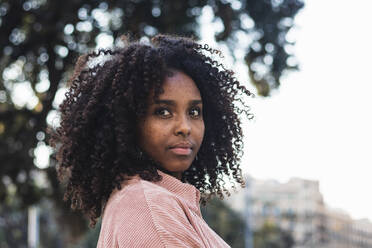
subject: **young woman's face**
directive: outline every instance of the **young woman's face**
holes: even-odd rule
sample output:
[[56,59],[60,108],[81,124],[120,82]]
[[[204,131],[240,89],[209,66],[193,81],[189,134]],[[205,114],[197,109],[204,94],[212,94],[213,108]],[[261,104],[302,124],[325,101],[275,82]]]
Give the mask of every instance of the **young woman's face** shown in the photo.
[[202,101],[200,93],[193,80],[187,75],[179,71],[173,71],[172,75],[167,76],[163,86],[164,91],[158,98],[154,100],[152,94],[149,99],[150,103],[145,116],[139,123],[139,143],[141,148],[165,169],[169,171],[175,176],[180,178],[183,171],[187,170],[195,158],[203,139],[205,129],[202,112]]

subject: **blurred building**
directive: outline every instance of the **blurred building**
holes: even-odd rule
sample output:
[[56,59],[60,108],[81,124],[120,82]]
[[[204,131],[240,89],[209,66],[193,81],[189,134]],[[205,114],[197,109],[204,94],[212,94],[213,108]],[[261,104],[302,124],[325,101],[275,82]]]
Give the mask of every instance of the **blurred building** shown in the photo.
[[[291,233],[296,243],[295,248],[372,248],[372,223],[368,220],[354,220],[346,213],[339,210],[331,209],[324,204],[323,197],[319,190],[319,183],[316,181],[293,178],[285,183],[280,183],[274,180],[256,180],[247,176],[247,184],[249,187],[231,196],[226,201],[233,209],[239,212],[245,217],[249,211],[251,229],[256,230],[262,226],[265,222],[270,222]],[[246,202],[250,203],[248,209]]]

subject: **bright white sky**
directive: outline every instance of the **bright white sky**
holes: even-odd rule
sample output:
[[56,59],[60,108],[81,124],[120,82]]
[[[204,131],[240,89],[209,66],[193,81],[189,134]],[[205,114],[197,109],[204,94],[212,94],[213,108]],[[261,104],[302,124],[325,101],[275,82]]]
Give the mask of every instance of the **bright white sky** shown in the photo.
[[301,65],[301,71],[291,74],[283,80],[279,91],[274,93],[272,97],[264,99],[260,98],[253,99],[251,104],[256,117],[255,121],[247,125],[244,162],[244,171],[256,178],[264,179],[273,178],[282,182],[294,176],[309,179],[318,180],[326,203],[332,207],[344,209],[355,218],[368,218],[372,221],[372,199],[371,195],[372,185],[372,75],[372,30],[372,1],[368,0],[343,1],[331,0],[308,0],[305,7],[296,19],[297,28],[293,35],[297,42],[295,53]]

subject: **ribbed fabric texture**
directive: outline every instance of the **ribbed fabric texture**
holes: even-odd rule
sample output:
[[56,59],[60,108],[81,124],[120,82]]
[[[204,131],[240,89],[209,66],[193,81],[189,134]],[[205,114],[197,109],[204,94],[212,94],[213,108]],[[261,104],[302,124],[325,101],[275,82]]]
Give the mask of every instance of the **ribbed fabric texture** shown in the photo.
[[200,193],[194,186],[184,183],[177,179],[160,171],[157,172],[164,178],[159,182],[150,182],[142,179],[138,176],[132,178],[124,183],[121,190],[115,190],[111,195],[105,207],[97,248],[107,248],[111,247],[120,248],[158,248],[180,248],[184,247],[209,248],[229,247],[207,224],[203,219],[201,214],[199,205]]

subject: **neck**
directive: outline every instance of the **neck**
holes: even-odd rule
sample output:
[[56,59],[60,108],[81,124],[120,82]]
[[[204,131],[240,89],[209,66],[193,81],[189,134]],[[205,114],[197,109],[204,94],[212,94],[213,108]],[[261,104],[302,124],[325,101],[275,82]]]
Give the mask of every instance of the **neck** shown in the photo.
[[180,180],[182,179],[182,172],[171,172],[171,174],[169,174],[176,178]]

